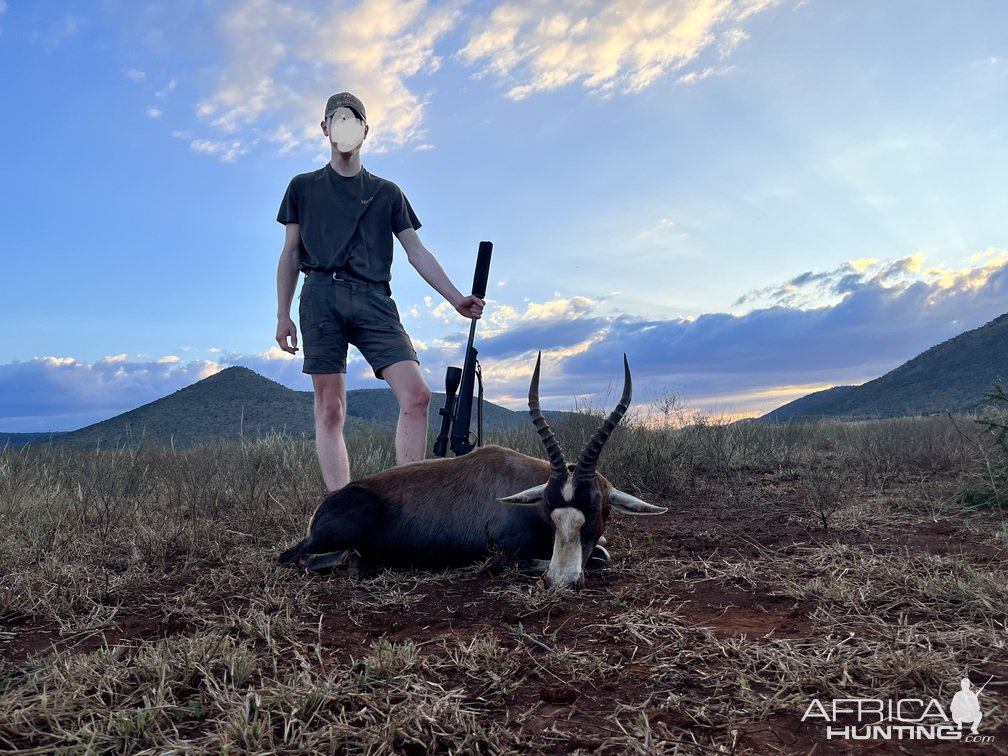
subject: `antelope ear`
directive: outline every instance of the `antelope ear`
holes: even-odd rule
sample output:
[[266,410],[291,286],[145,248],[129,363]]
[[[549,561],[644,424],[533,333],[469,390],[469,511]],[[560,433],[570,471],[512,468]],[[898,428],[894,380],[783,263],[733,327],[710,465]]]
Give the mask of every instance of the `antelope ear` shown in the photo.
[[653,505],[631,495],[614,488],[609,495],[610,504],[622,513],[632,515],[655,515],[667,512],[667,508]]
[[544,494],[547,484],[542,484],[518,493],[498,499],[498,502],[523,506],[535,506],[544,500]]

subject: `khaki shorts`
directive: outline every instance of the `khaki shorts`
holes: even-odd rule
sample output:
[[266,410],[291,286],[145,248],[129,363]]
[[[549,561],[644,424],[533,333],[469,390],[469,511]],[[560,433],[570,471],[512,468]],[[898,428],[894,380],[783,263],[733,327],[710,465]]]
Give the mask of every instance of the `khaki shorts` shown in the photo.
[[352,344],[360,350],[378,378],[386,367],[401,361],[419,361],[411,341],[400,321],[398,310],[385,285],[355,280],[334,280],[329,273],[308,273],[300,295],[299,314],[304,360],[303,372],[309,374],[346,373],[348,345]]

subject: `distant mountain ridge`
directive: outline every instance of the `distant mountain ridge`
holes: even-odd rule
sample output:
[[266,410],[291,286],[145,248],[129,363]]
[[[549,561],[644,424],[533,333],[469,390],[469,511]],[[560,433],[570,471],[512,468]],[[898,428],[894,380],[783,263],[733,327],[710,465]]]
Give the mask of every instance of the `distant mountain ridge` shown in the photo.
[[[244,367],[231,367],[160,399],[104,421],[67,433],[0,434],[0,444],[53,443],[93,446],[144,443],[184,446],[213,441],[254,438],[273,433],[314,438],[313,393],[289,389]],[[983,407],[995,378],[1008,379],[1008,313],[984,325],[938,344],[881,377],[858,386],[839,386],[802,397],[764,415],[760,420],[781,421],[825,418],[852,419],[890,417],[951,412],[973,412]],[[360,389],[347,392],[347,429],[351,432],[360,428],[394,426],[399,408],[390,389]],[[484,403],[484,425],[487,430],[521,427],[529,422],[528,415],[488,402]],[[435,433],[440,427],[439,409],[444,405],[444,394],[434,394],[430,407],[430,427]],[[475,404],[472,427],[475,431]]]
[[[0,435],[0,444],[53,443],[80,446],[102,446],[135,443],[187,446],[214,441],[252,439],[275,433],[296,437],[314,438],[313,393],[290,389],[247,368],[230,367],[169,395],[117,416],[74,431],[61,433]],[[398,417],[398,403],[390,389],[360,389],[347,392],[347,432],[369,427],[382,428],[394,427]],[[483,416],[485,429],[510,429],[528,422],[528,415],[484,401]],[[444,395],[435,393],[431,400],[429,424],[436,432],[440,427],[439,409],[444,406]],[[476,430],[476,406],[474,402],[472,428]]]
[[1004,314],[980,327],[963,333],[931,348],[882,376],[859,386],[840,386],[808,395],[782,406],[763,416],[761,420],[780,421],[825,418],[856,419],[924,415],[948,411],[962,413],[975,412],[983,407],[995,379],[1008,379],[1008,314]]
[[57,443],[79,445],[120,444],[128,442],[187,446],[219,439],[253,438],[275,432],[301,436],[312,421],[311,395],[291,390],[244,367],[230,367],[155,401],[111,418],[62,435]]

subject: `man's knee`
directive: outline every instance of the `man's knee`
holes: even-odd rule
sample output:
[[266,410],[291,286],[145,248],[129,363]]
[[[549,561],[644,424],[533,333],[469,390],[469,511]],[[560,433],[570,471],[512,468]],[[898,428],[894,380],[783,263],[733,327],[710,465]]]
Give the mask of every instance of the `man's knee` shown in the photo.
[[314,409],[316,424],[321,425],[329,429],[339,429],[343,426],[346,415],[345,399],[337,392],[323,392],[316,392]]
[[423,413],[427,412],[431,398],[431,392],[427,385],[421,381],[416,386],[410,386],[408,390],[400,397],[400,408],[403,412],[410,413],[418,412]]
[[338,400],[335,400],[324,403],[316,404],[315,413],[316,424],[321,425],[328,429],[335,430],[342,428],[345,422],[346,410],[343,402]]

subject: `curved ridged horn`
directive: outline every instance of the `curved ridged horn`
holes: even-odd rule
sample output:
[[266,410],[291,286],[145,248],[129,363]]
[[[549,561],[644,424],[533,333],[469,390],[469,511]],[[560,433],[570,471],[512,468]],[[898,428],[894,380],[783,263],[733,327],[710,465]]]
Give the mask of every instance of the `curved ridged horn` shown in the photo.
[[596,469],[600,452],[611,434],[626,412],[630,403],[632,391],[632,380],[626,356],[624,353],[624,386],[621,398],[616,407],[590,440],[582,452],[575,471],[575,480],[584,481],[592,478]]
[[550,428],[541,411],[539,401],[539,380],[541,356],[541,351],[538,356],[530,386],[528,400],[529,410],[535,427],[544,444],[550,463],[552,476],[565,478],[567,469],[561,446]]

